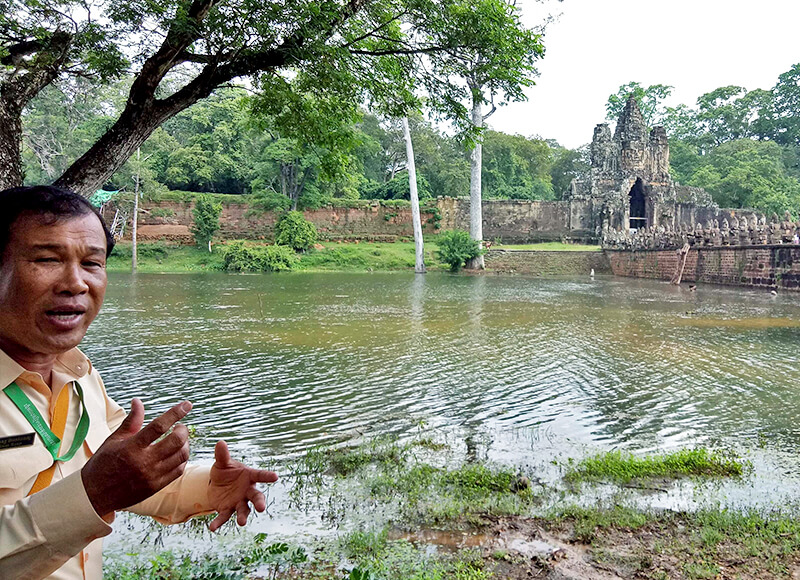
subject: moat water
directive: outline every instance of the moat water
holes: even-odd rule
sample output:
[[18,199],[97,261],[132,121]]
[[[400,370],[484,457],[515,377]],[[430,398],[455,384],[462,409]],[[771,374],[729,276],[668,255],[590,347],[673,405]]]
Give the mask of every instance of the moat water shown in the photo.
[[[701,285],[694,291],[660,282],[609,277],[552,279],[490,276],[328,273],[269,275],[111,275],[105,306],[82,346],[103,375],[109,394],[126,407],[133,396],[143,397],[150,418],[186,397],[196,405],[186,422],[197,427],[196,457],[208,462],[215,439],[226,438],[235,454],[276,466],[311,447],[366,435],[409,436],[421,428],[445,434],[452,443],[482,459],[518,464],[554,479],[553,462],[615,448],[644,453],[705,446],[732,449],[754,462],[757,482],[724,492],[745,502],[762,503],[800,495],[800,295]],[[678,489],[662,501],[686,502]]]

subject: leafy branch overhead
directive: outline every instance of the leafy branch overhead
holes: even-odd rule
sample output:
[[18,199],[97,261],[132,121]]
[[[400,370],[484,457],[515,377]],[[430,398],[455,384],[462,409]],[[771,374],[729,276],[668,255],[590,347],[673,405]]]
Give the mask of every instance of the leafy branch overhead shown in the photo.
[[[19,144],[22,133],[20,117],[23,108],[46,86],[71,74],[105,81],[126,72],[135,76],[122,111],[92,146],[55,181],[85,194],[99,187],[162,123],[229,82],[242,77],[252,77],[265,95],[276,94],[287,118],[311,111],[290,96],[310,93],[315,103],[328,103],[328,112],[352,118],[357,104],[366,100],[385,106],[389,113],[405,111],[415,103],[415,91],[422,90],[440,111],[466,127],[466,108],[457,106],[465,89],[449,82],[448,71],[468,65],[514,98],[521,98],[535,59],[542,53],[539,37],[521,26],[513,6],[505,0],[457,1],[437,0],[301,0],[293,3],[245,0],[134,0],[88,4],[74,0],[52,0],[45,5],[37,0],[0,0],[0,83],[0,111],[0,187],[22,182]],[[325,134],[324,127],[316,126],[318,135]]]

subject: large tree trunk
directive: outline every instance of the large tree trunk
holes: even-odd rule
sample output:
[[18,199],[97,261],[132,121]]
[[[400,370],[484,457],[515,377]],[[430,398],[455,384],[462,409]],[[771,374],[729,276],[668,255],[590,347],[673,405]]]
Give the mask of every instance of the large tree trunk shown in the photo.
[[21,116],[24,108],[40,91],[57,77],[66,59],[73,37],[65,32],[55,32],[47,39],[42,41],[24,42],[8,47],[8,53],[0,59],[0,67],[9,67],[13,70],[20,63],[19,59],[34,54],[33,58],[24,66],[25,72],[21,75],[19,70],[5,76],[0,85],[0,190],[23,185],[23,176],[21,146],[23,133]]
[[[471,167],[470,188],[470,235],[472,239],[477,241],[482,248],[483,237],[482,226],[482,193],[481,184],[482,162],[482,136],[478,136],[470,156]],[[482,129],[484,118],[482,112],[482,96],[473,89],[472,122],[475,128]],[[469,269],[485,269],[483,254],[466,262],[465,267]]]
[[0,190],[22,185],[23,181],[21,151],[22,129],[21,115],[13,105],[0,96]]
[[89,196],[104,185],[111,177],[116,172],[162,123],[195,102],[197,98],[183,105],[178,103],[174,108],[134,105],[129,102],[119,119],[88,151],[72,164],[54,184],[85,196]]
[[425,273],[424,254],[424,244],[422,236],[422,231],[417,183],[415,165],[414,152],[409,127],[408,118],[404,117],[402,121],[405,141],[406,145],[407,165],[409,176],[410,197],[412,212],[412,218],[415,246],[415,273]]

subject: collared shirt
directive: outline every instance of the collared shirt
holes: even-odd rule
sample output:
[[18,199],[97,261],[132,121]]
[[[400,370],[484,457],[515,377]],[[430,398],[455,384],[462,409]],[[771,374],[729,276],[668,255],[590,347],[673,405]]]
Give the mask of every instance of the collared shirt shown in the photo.
[[[34,436],[34,445],[0,450],[0,579],[102,580],[102,537],[110,533],[113,514],[106,521],[95,513],[84,488],[80,471],[91,456],[125,418],[125,411],[107,396],[102,380],[87,358],[76,348],[58,356],[53,369],[50,389],[38,373],[28,372],[0,349],[0,391],[15,381],[50,425],[60,389],[71,388],[72,381],[78,380],[83,390],[86,409],[90,419],[90,427],[84,444],[70,461],[57,462],[51,486],[32,495],[28,495],[39,473],[52,465],[52,457],[39,436]],[[180,523],[193,516],[211,512],[207,497],[209,467],[188,466],[183,475],[150,498],[128,509],[135,513],[152,516],[161,523]],[[6,394],[0,395],[0,437],[32,433],[34,429]],[[80,398],[72,390],[61,453],[72,445],[81,411]]]

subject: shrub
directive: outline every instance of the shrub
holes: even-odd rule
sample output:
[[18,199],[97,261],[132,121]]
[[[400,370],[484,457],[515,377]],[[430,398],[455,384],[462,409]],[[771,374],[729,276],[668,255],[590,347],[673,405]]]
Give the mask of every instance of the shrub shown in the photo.
[[[392,200],[410,200],[410,191],[409,176],[407,172],[399,174],[389,181],[384,183],[371,182],[364,185],[361,189],[360,194],[362,198],[367,199]],[[430,186],[425,176],[417,172],[417,180],[418,198],[421,200],[432,198],[432,194]]]
[[253,194],[250,201],[250,206],[256,210],[267,211],[284,210],[288,209],[291,204],[291,200],[287,197],[273,190],[272,189],[259,191]]
[[243,241],[233,241],[224,249],[222,268],[227,271],[240,272],[275,272],[292,270],[298,259],[294,251],[286,246],[268,246],[264,247],[250,246]]
[[210,241],[215,232],[220,228],[219,220],[222,209],[222,204],[211,197],[207,195],[199,195],[195,201],[195,206],[193,211],[194,219],[194,223],[191,229],[193,235],[198,246],[202,247],[207,245],[211,252]]
[[[142,243],[138,244],[137,253],[139,258],[153,258],[160,262],[168,257],[169,251],[168,247],[161,242],[154,242],[152,243]],[[118,244],[114,246],[111,255],[113,257],[117,257],[121,259],[130,260],[132,257],[132,244]]]
[[157,207],[150,210],[151,217],[156,218],[164,218],[173,217],[175,214],[174,210],[167,208],[163,208]]
[[316,242],[318,237],[316,228],[313,223],[306,220],[301,212],[297,211],[291,211],[284,214],[277,222],[275,226],[275,242],[277,245],[288,246],[292,248],[296,251],[304,251],[312,247]]
[[459,230],[448,230],[439,235],[437,239],[438,251],[440,260],[450,266],[451,271],[457,271],[464,265],[466,261],[481,255],[483,252],[478,241],[472,239],[467,231]]

